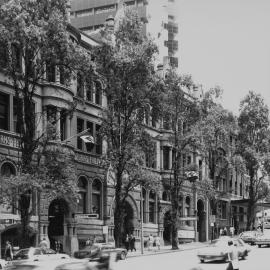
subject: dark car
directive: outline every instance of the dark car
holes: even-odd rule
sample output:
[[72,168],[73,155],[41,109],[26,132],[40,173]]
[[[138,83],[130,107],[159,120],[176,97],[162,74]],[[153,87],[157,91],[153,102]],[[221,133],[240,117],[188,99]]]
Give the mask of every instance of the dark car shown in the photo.
[[126,258],[127,254],[127,250],[124,248],[116,248],[111,244],[100,243],[96,243],[91,246],[86,246],[85,248],[78,251],[74,252],[74,257],[80,259],[89,258],[92,260],[96,260],[96,259],[101,257],[101,254],[105,253],[116,252],[117,256],[117,260],[123,260]]

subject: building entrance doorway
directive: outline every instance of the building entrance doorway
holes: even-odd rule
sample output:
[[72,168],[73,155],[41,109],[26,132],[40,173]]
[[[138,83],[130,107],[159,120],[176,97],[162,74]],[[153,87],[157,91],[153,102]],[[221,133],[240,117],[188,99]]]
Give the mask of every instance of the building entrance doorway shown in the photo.
[[203,242],[206,241],[206,230],[205,226],[206,224],[205,217],[204,204],[202,200],[198,200],[197,205],[197,215],[198,219],[197,222],[197,226],[198,238],[199,242]]
[[171,244],[171,236],[172,234],[171,223],[172,225],[171,220],[171,215],[170,211],[167,211],[164,216],[163,226],[164,226],[163,238],[165,246],[167,243],[167,245]]
[[133,234],[134,230],[134,212],[132,207],[129,202],[126,201],[124,205],[124,217],[123,232],[123,236],[124,240],[126,236],[128,234]]
[[66,201],[62,199],[56,199],[51,202],[51,203],[49,207],[48,216],[49,222],[48,231],[48,235],[50,242],[50,247],[55,250],[56,248],[56,241],[60,242],[60,250],[63,246],[64,229],[64,225],[65,217],[68,214],[69,210],[68,211],[68,206]]

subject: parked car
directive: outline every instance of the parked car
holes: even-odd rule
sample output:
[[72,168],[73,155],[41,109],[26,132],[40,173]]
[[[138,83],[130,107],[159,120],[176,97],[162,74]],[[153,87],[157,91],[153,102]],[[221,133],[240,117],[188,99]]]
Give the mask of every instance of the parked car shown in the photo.
[[59,259],[59,260],[38,261],[32,262],[25,262],[21,264],[17,265],[12,268],[12,270],[49,270],[47,269],[54,270],[104,270],[115,269],[114,265],[113,265],[116,261],[117,252],[104,252],[99,258],[94,261],[89,261],[89,259],[69,259],[64,261]]
[[249,244],[254,245],[258,237],[262,235],[262,232],[256,231],[246,231],[241,233],[240,232],[239,238],[241,238],[244,242]]
[[263,233],[259,236],[257,238],[255,242],[256,246],[257,244],[259,248],[264,245],[269,246],[270,246],[270,231],[269,229],[265,229]]
[[239,257],[245,259],[248,254],[251,250],[249,246],[250,245],[245,244],[242,239],[238,238],[232,238],[227,236],[223,236],[218,239],[214,240],[209,246],[200,250],[197,255],[202,263],[206,261],[216,261],[214,260],[226,261],[228,257],[228,254],[231,248],[229,247],[228,242],[233,240],[233,244],[237,246]]
[[97,243],[90,246],[86,246],[85,248],[78,251],[74,252],[74,257],[80,259],[84,258],[88,258],[92,260],[100,257],[101,254],[105,252],[116,252],[117,254],[117,260],[123,260],[126,258],[127,254],[127,250],[124,248],[115,248],[113,244],[101,243]]
[[10,263],[11,265],[11,261],[7,261],[3,259],[0,259],[0,269],[5,269]]
[[61,253],[57,253],[53,250],[48,248],[46,249],[32,247],[24,249],[21,249],[17,252],[14,254],[12,264],[15,265],[20,264],[24,262],[39,261],[44,261],[58,259],[69,259],[70,257],[69,255]]

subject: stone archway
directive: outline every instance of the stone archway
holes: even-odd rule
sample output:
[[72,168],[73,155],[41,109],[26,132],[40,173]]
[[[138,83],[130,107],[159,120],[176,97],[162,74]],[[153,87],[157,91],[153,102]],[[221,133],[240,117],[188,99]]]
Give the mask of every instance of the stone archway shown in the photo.
[[64,225],[65,221],[65,217],[67,217],[69,212],[69,208],[67,202],[63,199],[55,199],[49,204],[48,215],[49,224],[48,227],[48,236],[50,243],[50,247],[55,250],[55,241],[59,241],[63,246],[64,240],[65,230]]
[[205,212],[205,208],[203,200],[199,199],[197,202],[197,226],[198,238],[199,242],[203,242],[206,241],[206,221]]

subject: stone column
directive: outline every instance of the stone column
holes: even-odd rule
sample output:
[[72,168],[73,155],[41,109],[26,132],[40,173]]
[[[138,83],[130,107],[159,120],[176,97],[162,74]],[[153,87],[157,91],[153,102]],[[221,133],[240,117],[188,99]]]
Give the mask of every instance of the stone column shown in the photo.
[[43,106],[42,109],[42,127],[43,133],[46,129],[47,123],[47,106]]
[[149,190],[146,190],[145,203],[145,207],[144,211],[145,215],[145,223],[149,223],[149,192],[150,194]]
[[39,237],[38,241],[39,243],[42,239],[46,238],[45,239],[48,243],[48,244],[50,248],[50,243],[48,235],[48,230],[49,222],[43,221],[40,223],[39,230]]
[[197,211],[198,213],[197,208],[197,191],[194,183],[193,186],[194,187],[192,187],[194,191],[194,214],[196,219],[195,219],[194,223],[195,237],[195,241],[198,241],[197,228]]
[[160,168],[162,171],[164,167],[163,166],[163,147],[164,146],[160,145]]
[[67,139],[71,137],[71,120],[70,116],[67,115],[65,121],[65,130],[66,138],[64,139]]

